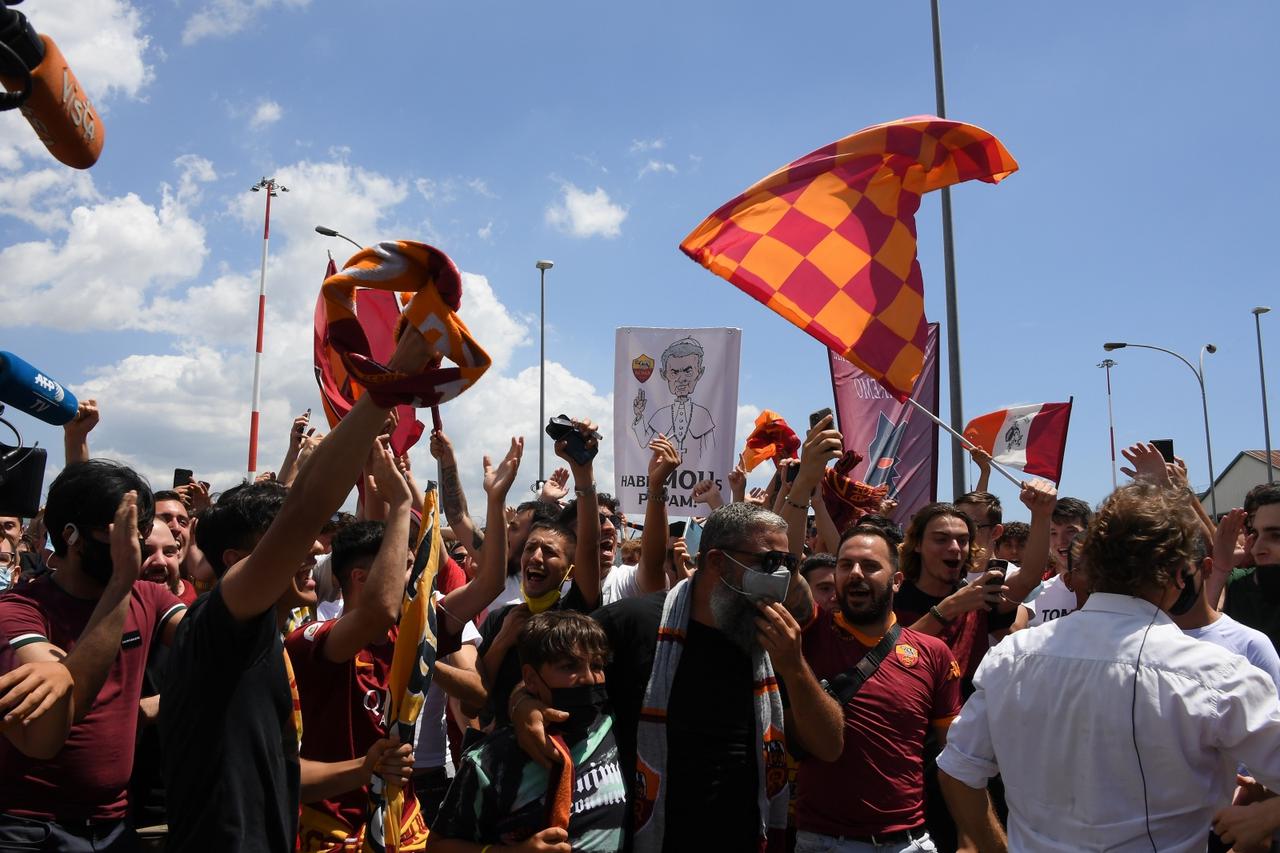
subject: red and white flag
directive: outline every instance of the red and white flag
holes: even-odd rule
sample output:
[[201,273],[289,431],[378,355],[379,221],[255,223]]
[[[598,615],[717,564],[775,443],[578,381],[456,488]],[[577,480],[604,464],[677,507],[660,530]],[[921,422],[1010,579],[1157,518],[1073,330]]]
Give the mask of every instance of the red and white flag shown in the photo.
[[1072,404],[1072,400],[1062,403],[1046,403],[1011,407],[979,416],[968,423],[963,432],[966,439],[989,453],[996,462],[1057,483],[1060,479]]

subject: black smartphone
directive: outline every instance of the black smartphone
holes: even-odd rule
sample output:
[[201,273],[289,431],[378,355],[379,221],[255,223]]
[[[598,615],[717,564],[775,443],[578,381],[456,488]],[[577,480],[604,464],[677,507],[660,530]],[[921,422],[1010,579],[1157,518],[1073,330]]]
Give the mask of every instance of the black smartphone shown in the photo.
[[595,447],[589,448],[581,433],[569,417],[562,414],[549,419],[545,429],[546,434],[557,442],[564,440],[566,444],[566,452],[579,464],[588,464],[598,453],[600,436],[597,432],[591,434],[597,442]]
[[1175,463],[1173,441],[1170,439],[1153,439],[1150,443],[1159,451],[1163,459],[1167,463]]
[[798,474],[799,468],[799,464],[792,464],[787,467],[786,480],[789,483],[795,479]]
[[809,421],[810,429],[813,429],[821,421],[826,417],[833,414],[831,407],[825,407],[810,414]]
[[186,485],[193,481],[193,473],[192,469],[175,468],[173,476],[173,487],[175,488]]
[[687,523],[686,521],[677,521],[669,523],[669,536],[673,539],[683,537],[685,534]]
[[1001,589],[1004,584],[1009,564],[1009,560],[990,558],[987,565],[987,571],[1000,571],[1000,576],[986,581],[986,601],[990,609],[994,610],[999,606],[1001,597]]

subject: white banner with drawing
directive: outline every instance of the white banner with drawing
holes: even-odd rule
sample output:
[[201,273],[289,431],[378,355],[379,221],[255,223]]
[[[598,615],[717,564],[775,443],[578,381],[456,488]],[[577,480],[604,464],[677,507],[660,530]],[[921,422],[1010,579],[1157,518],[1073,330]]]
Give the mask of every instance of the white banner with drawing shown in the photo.
[[682,455],[682,462],[668,481],[668,510],[672,516],[691,516],[697,514],[690,492],[702,480],[714,480],[727,495],[727,474],[732,470],[736,446],[735,432],[742,331],[729,328],[697,329],[666,329],[623,327],[616,332],[614,403],[614,456],[616,476],[616,495],[625,513],[643,513],[648,492],[647,473],[652,453],[647,446],[656,434],[665,435]]

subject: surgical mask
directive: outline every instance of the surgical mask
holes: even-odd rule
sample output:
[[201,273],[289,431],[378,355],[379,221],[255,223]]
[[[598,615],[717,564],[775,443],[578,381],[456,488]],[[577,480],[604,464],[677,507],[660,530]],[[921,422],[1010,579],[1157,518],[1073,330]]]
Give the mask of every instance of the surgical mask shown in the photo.
[[570,566],[563,578],[550,591],[538,596],[529,597],[522,578],[520,589],[522,598],[532,614],[536,615],[552,608],[559,600],[561,596],[561,588],[566,580],[572,575],[573,567]]
[[786,566],[781,566],[773,572],[760,571],[737,560],[726,552],[722,552],[730,560],[744,569],[741,589],[730,584],[721,576],[721,580],[728,588],[757,602],[785,601],[790,586],[792,574]]

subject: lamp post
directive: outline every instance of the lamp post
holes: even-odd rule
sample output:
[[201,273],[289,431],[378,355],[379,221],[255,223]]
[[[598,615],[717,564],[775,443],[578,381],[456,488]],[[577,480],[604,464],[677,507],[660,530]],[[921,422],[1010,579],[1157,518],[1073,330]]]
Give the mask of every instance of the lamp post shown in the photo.
[[337,237],[345,240],[357,248],[357,250],[362,250],[364,247],[350,238],[334,229],[321,225],[317,225],[314,230],[323,236],[332,237]]
[[540,271],[540,342],[539,423],[538,427],[539,441],[539,458],[538,481],[535,488],[540,488],[545,481],[545,431],[542,426],[546,423],[545,410],[545,275],[547,270],[553,268],[555,262],[548,260],[538,260],[534,266]]
[[288,192],[288,188],[277,183],[275,178],[263,178],[249,189],[253,192],[266,191],[266,199],[257,323],[255,358],[252,391],[251,418],[247,470],[247,481],[252,483],[256,476],[257,460],[257,444],[260,414],[260,387],[266,295],[265,282],[267,269],[271,199],[280,193]]
[[1213,464],[1206,389],[1204,377],[1204,357],[1206,353],[1212,354],[1217,351],[1217,347],[1211,343],[1204,345],[1200,351],[1198,368],[1183,356],[1169,349],[1152,345],[1121,342],[1110,342],[1103,345],[1104,350],[1109,351],[1129,347],[1150,349],[1166,353],[1176,358],[1186,365],[1196,376],[1199,386],[1202,400],[1208,468],[1210,480],[1209,493],[1211,512],[1216,522],[1217,517],[1216,496],[1215,492],[1216,478]]
[[[950,188],[944,187],[940,190],[944,257],[950,421],[953,431],[958,435],[964,428],[958,328],[958,307],[956,291]],[[936,106],[938,118],[946,118],[939,8],[938,0],[931,0],[931,14]],[[965,491],[965,454],[959,440],[952,439],[952,454],[953,494],[958,495]]]
[[1260,320],[1261,315],[1270,312],[1271,308],[1264,306],[1259,306],[1252,309],[1252,313],[1255,317],[1261,388],[1264,429],[1264,435],[1268,483],[1274,483],[1274,471],[1272,459],[1268,409]]
[[1110,444],[1111,463],[1113,479],[1113,490],[1118,487],[1116,463],[1116,452],[1114,432],[1114,423],[1112,403],[1112,393],[1110,377],[1111,368],[1117,364],[1113,359],[1107,358],[1096,366],[1106,369],[1106,379]]

